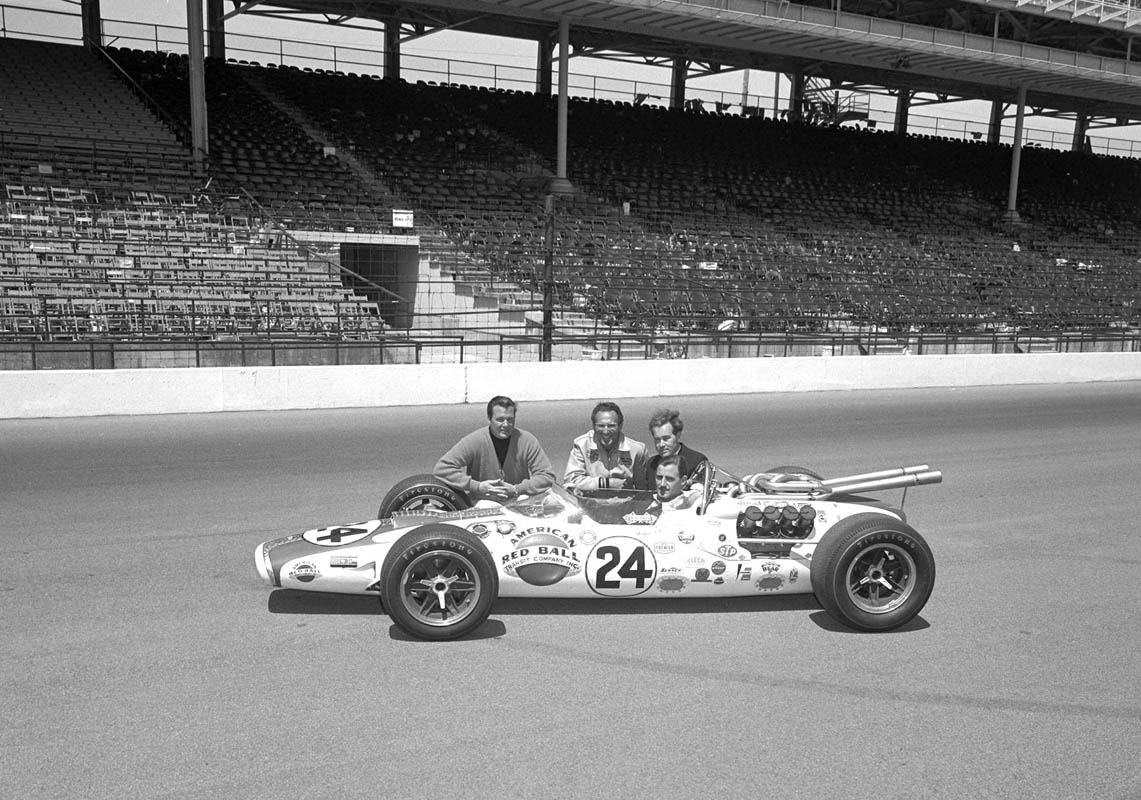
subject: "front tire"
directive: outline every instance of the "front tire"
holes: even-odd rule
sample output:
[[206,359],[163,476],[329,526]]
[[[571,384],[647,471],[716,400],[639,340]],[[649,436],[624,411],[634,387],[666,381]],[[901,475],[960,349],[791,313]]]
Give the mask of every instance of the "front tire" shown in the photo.
[[412,636],[432,640],[445,640],[463,636],[475,630],[487,619],[499,589],[498,573],[489,552],[476,536],[463,529],[448,525],[429,525],[411,531],[400,538],[389,551],[382,565],[379,583],[382,605],[396,625]]
[[842,623],[863,631],[888,631],[906,624],[922,610],[932,592],[935,576],[935,561],[929,546],[918,532],[905,523],[884,515],[865,513],[841,520],[825,534],[813,555],[811,565],[811,584],[817,599],[829,614]]
[[378,519],[385,519],[397,512],[415,513],[419,511],[441,511],[448,512],[470,508],[472,504],[465,494],[447,485],[432,475],[424,474],[408,477],[394,485],[385,496],[378,510]]

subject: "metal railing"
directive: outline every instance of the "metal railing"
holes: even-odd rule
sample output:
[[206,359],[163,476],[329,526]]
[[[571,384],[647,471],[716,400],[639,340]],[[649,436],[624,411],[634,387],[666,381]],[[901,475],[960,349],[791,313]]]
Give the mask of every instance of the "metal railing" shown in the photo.
[[[233,32],[227,32],[227,56],[233,60],[379,76],[383,74],[383,54],[371,49],[330,43],[310,42]],[[536,90],[534,67],[403,53],[400,62],[405,79],[532,92]],[[567,76],[571,96],[655,105],[667,105],[671,92],[670,83],[576,73]],[[104,45],[186,54],[188,48],[185,28],[158,23],[110,19],[104,21]],[[78,26],[78,3],[74,12],[52,11],[9,3],[0,5],[0,35],[80,44],[80,34],[44,33],[44,29],[59,28],[58,19],[69,18]],[[740,114],[771,108],[772,116],[780,116],[779,99],[758,93],[713,89],[690,84],[686,97],[709,108]],[[986,136],[988,121],[941,117],[911,113],[908,118],[909,133],[978,141]],[[1141,141],[1120,137],[1099,136],[1091,131],[1088,135],[1092,152],[1123,157],[1141,157]],[[1065,151],[1072,147],[1072,133],[1028,126],[1023,127],[1027,143]],[[868,117],[875,127],[892,125],[891,111],[871,109]],[[1013,131],[1005,130],[1002,137],[1008,141]],[[1106,2],[1108,9],[1120,8],[1119,4]],[[53,19],[57,24],[47,26],[42,20]]]
[[[406,337],[396,335],[375,341],[325,341],[248,337],[231,340],[153,341],[139,340],[43,341],[0,341],[0,370],[25,370],[306,366],[505,362],[540,362],[543,342],[540,336],[513,335]],[[905,356],[931,354],[1003,354],[1141,352],[1141,331],[1114,331],[1059,333],[886,334],[882,333],[796,334],[714,333],[652,334],[605,333],[595,336],[561,336],[554,343],[554,360],[641,360],[687,358],[753,358],[803,356]]]

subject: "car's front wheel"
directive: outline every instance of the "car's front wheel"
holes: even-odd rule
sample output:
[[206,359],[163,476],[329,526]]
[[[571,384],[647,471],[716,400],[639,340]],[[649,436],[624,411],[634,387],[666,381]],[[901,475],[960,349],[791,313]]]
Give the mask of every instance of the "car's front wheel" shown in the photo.
[[498,576],[491,555],[478,537],[462,529],[447,525],[429,525],[411,531],[400,538],[389,551],[382,565],[379,583],[382,606],[401,629],[418,638],[440,640],[461,637],[478,628],[487,618],[498,592]]
[[834,618],[856,629],[867,631],[886,631],[905,625],[922,610],[932,592],[935,576],[934,556],[924,538],[906,523],[884,515],[864,513],[841,520],[826,533],[813,554],[811,564],[811,584],[818,601]]

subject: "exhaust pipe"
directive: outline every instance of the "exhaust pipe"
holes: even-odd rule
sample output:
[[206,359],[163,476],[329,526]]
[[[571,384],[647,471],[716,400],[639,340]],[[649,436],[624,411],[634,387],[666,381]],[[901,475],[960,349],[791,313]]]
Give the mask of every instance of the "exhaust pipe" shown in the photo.
[[940,471],[930,469],[928,465],[915,465],[818,481],[805,479],[784,481],[754,480],[760,475],[745,479],[767,493],[807,494],[812,497],[822,499],[838,494],[878,491],[941,483],[943,475]]
[[936,470],[929,470],[921,472],[900,474],[893,477],[857,480],[865,476],[854,476],[850,479],[835,479],[827,484],[828,495],[877,491],[941,483],[943,477],[941,472]]

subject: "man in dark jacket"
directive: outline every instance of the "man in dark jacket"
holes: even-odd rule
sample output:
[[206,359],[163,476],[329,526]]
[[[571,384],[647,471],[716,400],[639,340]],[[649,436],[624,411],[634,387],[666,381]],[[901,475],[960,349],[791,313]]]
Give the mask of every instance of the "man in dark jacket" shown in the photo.
[[643,488],[655,488],[655,473],[658,462],[666,456],[679,456],[682,479],[690,477],[701,463],[707,460],[705,455],[687,446],[680,439],[684,425],[679,411],[671,409],[657,409],[649,420],[649,429],[656,454],[647,460],[647,469],[642,484]]
[[448,485],[469,495],[473,501],[488,499],[503,502],[522,494],[535,494],[553,486],[555,478],[549,459],[535,436],[515,427],[517,404],[507,396],[496,396],[489,401],[487,408],[489,424],[465,436],[437,461],[433,475]]

